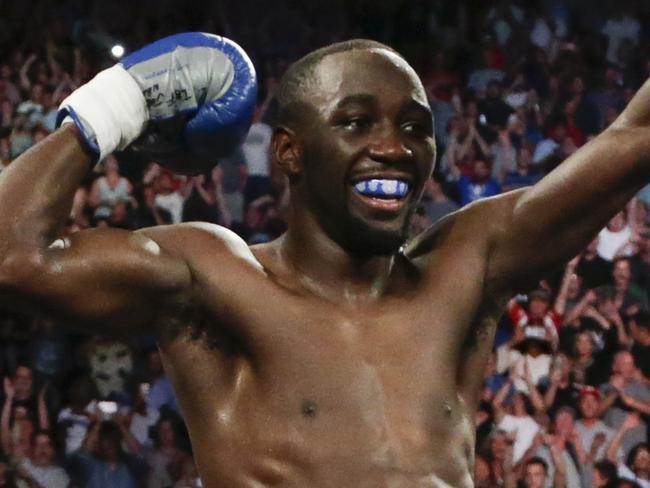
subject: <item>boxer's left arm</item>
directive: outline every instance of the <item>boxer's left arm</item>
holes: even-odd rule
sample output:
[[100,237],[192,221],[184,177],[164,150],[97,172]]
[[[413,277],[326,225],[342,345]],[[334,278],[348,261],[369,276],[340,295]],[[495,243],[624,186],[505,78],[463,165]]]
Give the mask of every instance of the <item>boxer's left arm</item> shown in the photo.
[[555,267],[568,260],[582,250],[613,215],[624,208],[626,203],[650,180],[650,81],[645,83],[616,121],[607,129],[577,151],[558,167],[533,187],[509,193],[476,205],[476,213],[482,222],[490,222],[488,229],[486,280],[489,289],[506,295],[531,285]]

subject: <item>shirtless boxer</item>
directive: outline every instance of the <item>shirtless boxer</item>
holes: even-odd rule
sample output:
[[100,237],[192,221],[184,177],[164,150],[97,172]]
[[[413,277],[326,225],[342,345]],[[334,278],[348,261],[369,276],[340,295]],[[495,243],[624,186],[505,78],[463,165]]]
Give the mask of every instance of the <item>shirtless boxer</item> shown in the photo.
[[404,243],[408,220],[431,173],[435,150],[430,109],[421,83],[413,69],[391,49],[371,42],[349,42],[325,49],[294,65],[285,76],[279,95],[281,117],[273,138],[273,155],[289,177],[291,194],[288,231],[276,241],[251,247],[227,229],[205,224],[182,224],[131,232],[113,229],[84,231],[51,245],[61,233],[75,192],[97,155],[90,154],[84,131],[69,123],[15,161],[0,176],[0,284],[3,301],[28,310],[36,307],[93,333],[157,331],[165,368],[174,385],[188,427],[201,476],[206,487],[380,488],[471,487],[474,439],[473,417],[497,319],[508,299],[581,250],[618,210],[650,179],[650,83],[644,86],[616,122],[534,187],[477,202],[449,216],[410,242]]

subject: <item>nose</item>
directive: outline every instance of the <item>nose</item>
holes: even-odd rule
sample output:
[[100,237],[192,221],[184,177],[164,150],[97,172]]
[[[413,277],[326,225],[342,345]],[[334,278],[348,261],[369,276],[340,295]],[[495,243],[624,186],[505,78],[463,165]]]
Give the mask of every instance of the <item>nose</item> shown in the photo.
[[390,163],[411,159],[413,156],[413,151],[405,145],[397,132],[394,128],[385,127],[377,131],[372,135],[373,139],[369,146],[369,155],[372,159],[383,162]]

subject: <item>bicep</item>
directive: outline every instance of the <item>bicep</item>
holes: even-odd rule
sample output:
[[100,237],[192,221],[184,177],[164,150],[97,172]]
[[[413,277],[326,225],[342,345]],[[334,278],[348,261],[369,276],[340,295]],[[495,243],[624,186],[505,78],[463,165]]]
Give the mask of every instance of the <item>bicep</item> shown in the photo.
[[97,229],[78,233],[64,239],[59,239],[45,251],[24,261],[22,270],[17,270],[15,275],[20,277],[5,295],[19,307],[28,310],[34,310],[83,329],[88,329],[92,332],[109,332],[121,329],[148,329],[156,317],[156,311],[163,300],[170,298],[188,288],[191,282],[191,274],[187,265],[180,257],[170,254],[146,234],[115,229]]

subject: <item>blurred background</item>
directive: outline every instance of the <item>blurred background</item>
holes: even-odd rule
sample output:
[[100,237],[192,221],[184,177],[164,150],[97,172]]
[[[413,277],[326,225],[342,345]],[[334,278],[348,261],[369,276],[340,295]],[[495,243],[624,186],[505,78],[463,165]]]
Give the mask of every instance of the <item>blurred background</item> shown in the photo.
[[[77,192],[66,232],[104,226],[132,229],[199,219],[230,227],[251,244],[272,240],[284,232],[288,185],[269,157],[277,84],[288,65],[310,50],[335,41],[361,37],[383,41],[400,51],[419,72],[433,108],[438,152],[436,169],[412,222],[412,233],[418,233],[441,217],[477,199],[535,183],[613,121],[650,73],[650,1],[540,0],[517,1],[367,0],[293,1],[227,0],[110,2],[82,0],[48,1],[0,2],[0,171],[27,149],[53,131],[57,106],[66,95],[127,53],[165,35],[192,30],[217,33],[234,39],[249,53],[258,71],[260,88],[255,121],[243,146],[208,174],[190,178],[176,176],[154,162],[129,153],[111,155],[98,165]],[[534,291],[514,297],[501,321],[477,416],[476,479],[477,487],[523,486],[529,488],[553,485],[558,468],[565,473],[567,487],[650,487],[650,455],[647,424],[650,414],[650,315],[647,308],[650,285],[650,188],[645,188],[602,230],[597,238],[563,269],[550,274]],[[0,399],[0,487],[200,487],[183,422],[152,337],[138,336],[121,339],[82,335],[53,322],[0,309],[0,375],[4,378]],[[107,472],[102,461],[117,467]]]

